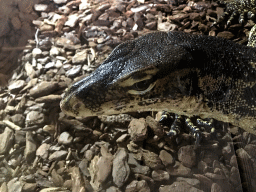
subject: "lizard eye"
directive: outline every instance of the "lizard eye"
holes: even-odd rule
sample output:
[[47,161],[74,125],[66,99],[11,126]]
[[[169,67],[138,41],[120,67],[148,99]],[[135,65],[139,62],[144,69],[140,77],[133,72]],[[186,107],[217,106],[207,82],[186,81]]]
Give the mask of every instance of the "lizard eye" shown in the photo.
[[138,91],[142,91],[147,89],[150,85],[152,82],[149,80],[145,80],[134,84],[134,88]]
[[132,89],[127,92],[134,95],[142,95],[148,92],[153,89],[154,85],[155,87],[156,82],[155,82],[151,79],[147,80],[145,80],[134,84],[132,87]]

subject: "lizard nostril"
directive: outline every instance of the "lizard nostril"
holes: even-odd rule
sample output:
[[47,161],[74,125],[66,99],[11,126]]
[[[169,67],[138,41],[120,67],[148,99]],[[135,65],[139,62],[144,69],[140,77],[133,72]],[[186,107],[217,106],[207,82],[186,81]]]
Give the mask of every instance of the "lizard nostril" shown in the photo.
[[77,110],[81,107],[82,103],[80,102],[78,102],[74,104],[72,108],[75,110]]

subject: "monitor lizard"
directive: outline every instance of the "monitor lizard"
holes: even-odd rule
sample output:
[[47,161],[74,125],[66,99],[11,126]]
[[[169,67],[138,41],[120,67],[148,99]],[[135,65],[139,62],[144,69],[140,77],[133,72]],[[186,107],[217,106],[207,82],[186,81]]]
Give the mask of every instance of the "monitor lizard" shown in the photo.
[[[252,27],[247,46],[237,44],[231,41],[220,38],[198,35],[192,35],[181,32],[157,32],[149,34],[131,41],[128,41],[116,47],[110,55],[97,70],[87,77],[75,83],[68,89],[64,95],[60,105],[63,112],[71,116],[78,117],[94,116],[116,114],[137,111],[160,111],[162,110],[180,115],[184,115],[189,117],[196,116],[203,118],[212,118],[236,125],[251,133],[256,134],[256,103],[255,66],[256,62],[255,35],[256,27]],[[256,10],[255,1],[241,0],[236,0],[229,2],[225,1],[226,5],[226,10],[222,18],[222,20],[231,15],[227,22],[228,25],[236,15],[239,15],[239,22],[242,23],[246,14],[248,18],[254,17]]]
[[196,116],[203,118],[213,118],[225,122],[231,123],[240,127],[251,133],[256,134],[256,70],[255,66],[256,62],[256,48],[238,44],[225,39],[200,35],[193,35],[180,32],[159,32],[151,33],[133,40],[128,41],[117,46],[109,56],[92,74],[81,80],[75,83],[66,91],[60,105],[63,112],[71,116],[80,117],[92,116],[116,114],[137,111],[168,111],[180,115],[184,115],[189,117]]

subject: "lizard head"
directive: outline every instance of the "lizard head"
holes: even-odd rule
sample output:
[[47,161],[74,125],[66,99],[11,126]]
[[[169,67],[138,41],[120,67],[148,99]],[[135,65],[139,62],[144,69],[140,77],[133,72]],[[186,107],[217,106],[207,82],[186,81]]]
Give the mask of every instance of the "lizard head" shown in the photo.
[[256,53],[255,48],[238,45],[230,41],[218,38],[186,34],[179,32],[155,32],[131,41],[126,42],[116,47],[106,60],[92,74],[70,86],[64,95],[60,105],[63,112],[71,116],[81,117],[116,114],[129,112],[146,111],[160,111],[164,110],[181,115],[192,116],[194,115],[203,118],[214,118],[221,121],[230,122],[245,129],[246,130],[255,134],[255,86],[256,88],[255,77],[256,72],[255,67]]
[[[179,47],[168,39],[168,34],[163,32],[159,32],[149,34],[134,40],[126,42],[117,46],[105,61],[90,75],[72,85],[68,89],[65,93],[60,105],[63,112],[71,116],[80,117],[115,114],[122,113],[139,111],[162,110],[166,107],[164,101],[166,97],[177,99],[177,95],[181,93],[179,86],[181,85],[174,70],[178,68],[182,63],[186,64],[189,60],[189,55],[183,47]],[[181,73],[177,75],[181,77]]]

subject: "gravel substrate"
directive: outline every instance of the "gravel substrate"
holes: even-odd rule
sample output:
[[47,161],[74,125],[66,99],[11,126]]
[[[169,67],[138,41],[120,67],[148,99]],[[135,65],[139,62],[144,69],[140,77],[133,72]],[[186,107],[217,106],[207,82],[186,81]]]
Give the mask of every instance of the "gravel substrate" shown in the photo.
[[[32,1],[14,2],[16,6],[6,5],[6,17],[0,16],[0,84],[0,148],[0,192],[48,192],[52,191],[73,192],[101,191],[112,192],[122,191],[129,192],[139,191],[148,192],[184,191],[203,192],[224,192],[256,191],[256,137],[230,124],[215,121],[216,135],[211,134],[203,127],[203,139],[199,146],[195,146],[195,139],[186,131],[174,139],[165,136],[169,128],[159,124],[161,112],[136,113],[125,115],[79,118],[68,117],[61,112],[59,105],[61,95],[70,84],[88,75],[102,63],[115,46],[124,41],[135,38],[149,32],[174,30],[195,34],[201,34],[226,38],[245,45],[249,31],[254,24],[251,19],[241,26],[236,20],[228,27],[223,23],[212,27],[213,22],[223,14],[224,7],[215,2],[201,1],[197,2],[180,0],[172,1],[148,1],[140,0],[130,1],[78,0],[74,1],[62,0],[50,0]],[[13,74],[8,82],[4,82],[9,74]],[[186,125],[182,125],[183,131]]]

